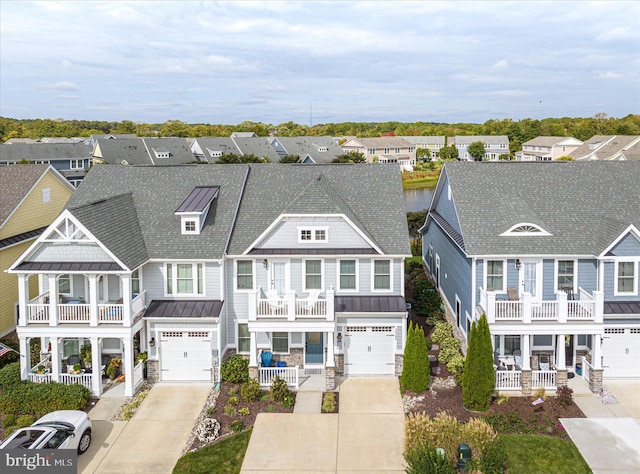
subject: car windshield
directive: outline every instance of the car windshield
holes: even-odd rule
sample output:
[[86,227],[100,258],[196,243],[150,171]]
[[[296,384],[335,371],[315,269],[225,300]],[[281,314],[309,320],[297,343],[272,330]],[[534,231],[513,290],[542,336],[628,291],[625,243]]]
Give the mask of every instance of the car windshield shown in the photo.
[[45,432],[44,430],[36,429],[24,429],[19,431],[13,439],[9,443],[4,446],[5,449],[30,449],[34,444]]

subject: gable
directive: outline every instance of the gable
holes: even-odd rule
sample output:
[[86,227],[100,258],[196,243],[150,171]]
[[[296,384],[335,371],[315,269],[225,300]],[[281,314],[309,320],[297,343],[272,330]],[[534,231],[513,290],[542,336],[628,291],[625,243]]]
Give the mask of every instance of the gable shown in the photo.
[[439,214],[458,234],[462,233],[452,193],[450,189],[448,177],[445,177],[435,205],[435,212]]
[[640,256],[640,239],[630,231],[608,252],[612,255],[617,256]]

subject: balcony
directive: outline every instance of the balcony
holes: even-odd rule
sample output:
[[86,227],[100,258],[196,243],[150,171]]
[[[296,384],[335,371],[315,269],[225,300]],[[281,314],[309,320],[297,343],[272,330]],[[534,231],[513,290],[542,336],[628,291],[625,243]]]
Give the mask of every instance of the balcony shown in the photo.
[[565,323],[582,322],[588,322],[603,323],[603,297],[602,292],[594,291],[592,295],[580,288],[578,294],[579,300],[568,300],[566,292],[560,291],[556,294],[556,300],[546,301],[534,300],[530,294],[526,293],[517,301],[496,300],[496,292],[480,288],[480,299],[479,306],[486,315],[490,324],[518,323],[529,324],[533,322]]
[[[44,293],[28,301],[26,305],[26,324],[47,324],[51,325],[64,324],[87,324],[91,325],[106,324],[130,324],[132,319],[146,308],[145,295],[144,291],[139,294],[134,295],[130,305],[123,304],[121,299],[117,302],[109,302],[93,304],[84,302],[78,299],[56,304],[50,301],[49,292]],[[126,314],[131,315],[128,319]]]
[[267,320],[271,319],[292,321],[307,320],[315,320],[334,321],[334,293],[333,288],[323,293],[310,291],[304,297],[296,295],[293,291],[287,293],[283,296],[276,295],[271,291],[264,291],[261,287],[255,292],[249,294],[249,321]]

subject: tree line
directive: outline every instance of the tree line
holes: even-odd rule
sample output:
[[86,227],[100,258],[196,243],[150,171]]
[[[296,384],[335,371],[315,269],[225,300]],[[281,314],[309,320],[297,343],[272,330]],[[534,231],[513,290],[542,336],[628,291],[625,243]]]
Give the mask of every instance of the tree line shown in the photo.
[[471,123],[454,123],[421,122],[407,123],[394,121],[382,122],[350,122],[319,124],[311,126],[289,122],[274,125],[259,122],[245,121],[238,124],[191,124],[178,120],[169,120],[163,123],[138,123],[128,120],[118,122],[79,120],[49,119],[19,119],[0,117],[0,142],[12,138],[77,137],[105,134],[131,134],[148,137],[169,137],[229,136],[234,132],[253,132],[260,136],[275,134],[279,136],[355,136],[363,138],[392,134],[399,136],[443,136],[450,137],[458,135],[505,135],[509,137],[511,154],[523,148],[521,144],[538,136],[571,136],[584,141],[595,135],[640,135],[640,114],[631,114],[618,119],[601,113],[589,118],[555,118],[514,120],[510,119],[491,119],[481,124]]

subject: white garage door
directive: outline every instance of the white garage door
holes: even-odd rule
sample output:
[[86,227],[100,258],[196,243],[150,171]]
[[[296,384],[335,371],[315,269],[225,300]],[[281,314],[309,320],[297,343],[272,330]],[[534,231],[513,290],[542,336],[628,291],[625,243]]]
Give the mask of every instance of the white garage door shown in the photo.
[[160,341],[160,358],[161,380],[166,381],[211,381],[211,338],[208,331],[162,331]]
[[394,375],[395,371],[395,328],[391,326],[347,326],[345,331],[344,344],[344,369],[346,375]]
[[602,344],[603,366],[603,376],[606,378],[640,378],[640,328],[606,328]]

